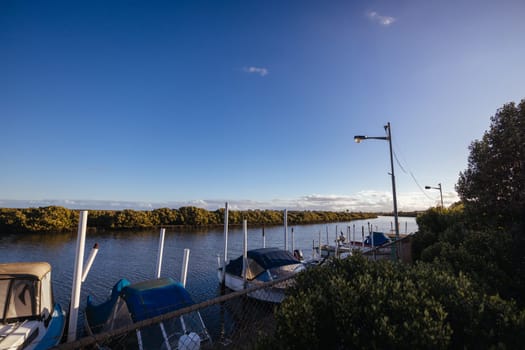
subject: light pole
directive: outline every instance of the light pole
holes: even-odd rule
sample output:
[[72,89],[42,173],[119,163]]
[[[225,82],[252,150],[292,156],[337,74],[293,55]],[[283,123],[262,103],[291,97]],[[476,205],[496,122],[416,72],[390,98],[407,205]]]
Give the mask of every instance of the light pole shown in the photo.
[[[398,214],[397,205],[396,190],[395,179],[393,158],[392,145],[392,140],[390,122],[389,122],[383,127],[387,133],[387,137],[371,137],[362,135],[358,135],[354,136],[354,140],[357,144],[365,140],[370,139],[385,140],[389,142],[389,146],[391,167],[391,173],[393,200],[394,217],[395,229],[396,241],[399,241],[399,233]],[[396,249],[396,255],[398,256],[400,250]]]
[[436,189],[440,191],[441,208],[443,211],[444,207],[443,203],[442,188],[441,183],[438,183],[438,187],[425,186],[425,189]]

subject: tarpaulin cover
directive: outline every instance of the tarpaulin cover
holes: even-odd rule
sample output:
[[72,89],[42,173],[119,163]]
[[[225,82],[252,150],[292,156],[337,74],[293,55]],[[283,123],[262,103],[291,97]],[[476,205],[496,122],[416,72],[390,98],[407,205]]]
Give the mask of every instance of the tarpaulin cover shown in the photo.
[[131,313],[134,322],[150,318],[183,308],[195,304],[189,294],[181,284],[168,277],[169,278],[161,278],[138,283],[125,287],[122,291],[122,297],[126,302],[128,308]]
[[100,330],[101,325],[112,323],[112,316],[116,319],[124,316],[113,310],[121,310],[122,303],[125,303],[133,322],[144,320],[189,306],[194,304],[189,294],[181,284],[168,277],[169,278],[160,278],[132,284],[126,279],[119,280],[112,289],[112,293],[109,299],[100,305],[94,305],[90,296],[86,308],[86,313],[90,326],[95,330]]
[[[389,238],[382,232],[373,232],[373,242],[374,246],[379,246],[384,244],[390,242],[390,238]],[[368,236],[365,240],[365,244],[372,245],[372,240],[370,236]]]
[[[250,250],[247,252],[248,262],[248,269],[254,269],[256,263],[258,271],[264,271],[272,268],[295,264],[300,264],[300,261],[295,258],[290,252],[277,248],[262,248],[258,249]],[[226,272],[238,276],[242,276],[243,262],[243,256],[241,255],[240,257],[230,262],[226,267]],[[252,275],[258,275],[258,273],[253,273]],[[249,271],[246,275],[250,275]]]
[[131,285],[127,279],[121,279],[115,284],[113,288],[110,296],[107,301],[99,305],[94,305],[92,297],[88,295],[86,310],[86,316],[91,327],[97,327],[107,322],[110,317],[124,287]]

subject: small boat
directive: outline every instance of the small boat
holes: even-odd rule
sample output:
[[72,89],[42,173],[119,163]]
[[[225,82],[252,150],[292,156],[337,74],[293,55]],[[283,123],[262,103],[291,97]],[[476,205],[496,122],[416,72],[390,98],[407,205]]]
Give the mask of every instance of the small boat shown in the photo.
[[352,250],[358,250],[364,253],[366,253],[375,249],[376,250],[383,246],[392,241],[384,232],[373,232],[367,236],[363,242],[357,241],[351,241],[347,243],[343,244],[343,246]]
[[[111,331],[125,326],[184,308],[194,304],[193,300],[182,284],[168,277],[154,279],[132,284],[126,279],[119,280],[114,286],[108,299],[101,304],[95,305],[91,296],[88,296],[86,311],[86,329],[89,334]],[[127,348],[136,347],[140,349],[148,348],[187,349],[199,349],[202,343],[211,339],[199,312],[194,311],[154,325],[142,328],[137,333],[137,338],[130,341]]]
[[[240,291],[248,288],[257,286],[263,283],[277,280],[294,275],[301,271],[305,270],[304,264],[288,251],[277,248],[261,248],[247,251],[247,255],[246,262],[243,255],[236,259],[231,261],[226,265],[224,277],[224,283],[226,287],[234,291]],[[280,303],[284,298],[284,292],[286,287],[290,285],[290,281],[285,281],[268,288],[260,289],[256,291],[249,293],[248,296],[259,300],[276,303]],[[222,282],[223,271],[223,267],[218,267],[218,274],[219,282]]]
[[313,248],[316,250],[317,254],[324,258],[332,257],[345,258],[353,253],[353,251],[359,251],[363,253],[367,253],[372,251],[381,249],[380,247],[392,241],[384,232],[373,232],[362,241],[347,241],[342,234],[336,241],[336,245],[323,245]]
[[391,240],[384,232],[372,232],[372,234],[366,237],[365,242],[364,241],[365,246],[376,247],[381,246],[392,241]]
[[30,349],[41,350],[50,348],[60,343],[65,327],[65,313],[58,304],[54,303],[51,280],[51,265],[46,262],[22,262],[20,263],[8,263],[0,264],[0,349]]

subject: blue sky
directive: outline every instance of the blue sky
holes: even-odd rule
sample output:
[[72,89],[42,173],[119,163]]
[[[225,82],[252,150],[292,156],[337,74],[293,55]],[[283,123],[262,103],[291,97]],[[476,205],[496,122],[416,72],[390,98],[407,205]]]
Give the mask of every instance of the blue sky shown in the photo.
[[272,208],[346,210],[391,210],[392,204],[388,142],[369,140],[356,145],[353,135],[384,136],[383,125],[391,121],[393,144],[399,163],[394,164],[400,210],[425,209],[439,202],[439,190],[424,191],[421,187],[443,185],[445,205],[457,200],[454,188],[459,172],[467,168],[468,145],[490,127],[490,117],[505,103],[525,99],[525,44],[525,1],[93,1],[44,1],[2,0],[0,8],[0,207],[20,207],[56,204],[74,208],[148,208],[196,205],[215,210],[228,201],[233,208]]

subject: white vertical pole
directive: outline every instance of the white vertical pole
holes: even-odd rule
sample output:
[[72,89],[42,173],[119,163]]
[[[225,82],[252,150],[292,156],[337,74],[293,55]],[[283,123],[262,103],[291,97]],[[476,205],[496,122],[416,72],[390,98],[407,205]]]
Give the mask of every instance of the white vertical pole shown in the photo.
[[318,252],[320,258],[322,254],[321,249],[322,242],[321,241],[321,230],[319,230],[319,234],[318,247]]
[[284,212],[284,250],[288,250],[288,246],[287,227],[287,209],[285,209]]
[[83,283],[86,279],[92,265],[95,259],[98,252],[98,243],[95,243],[95,244],[92,249],[88,258],[88,260],[83,270],[81,282]]
[[293,253],[295,249],[294,240],[294,229],[292,226],[291,231],[291,249],[292,253]]
[[141,333],[140,329],[137,329],[136,331],[138,342],[138,344],[139,350],[143,350],[143,345]]
[[77,240],[76,255],[73,279],[71,299],[69,320],[69,324],[67,341],[70,342],[76,340],[78,315],[79,310],[81,287],[81,281],[83,266],[87,221],[88,211],[80,211]]
[[222,281],[224,284],[225,276],[225,271],[228,260],[228,256],[227,258],[228,252],[228,219],[229,213],[228,206],[228,202],[225,203],[224,220],[224,259],[222,273]]
[[162,263],[163,255],[163,251],[165,236],[165,228],[161,228],[159,242],[157,259],[156,268],[156,278],[160,278],[161,272]]
[[243,246],[243,277],[244,287],[246,287],[246,282],[247,264],[247,239],[248,241],[247,232],[247,221],[248,220],[244,219],[243,222],[244,239]]
[[185,288],[187,279],[188,267],[189,261],[190,249],[186,248],[185,247],[184,251],[182,268],[181,275],[181,283]]
[[[187,277],[189,258],[190,250],[187,248],[185,248],[184,251],[182,267],[181,276],[181,284],[185,287],[187,279]],[[184,319],[182,315],[180,316],[181,326],[182,328],[184,333],[186,333],[186,327]],[[163,336],[165,332],[163,323],[160,323],[162,332],[163,330]],[[167,335],[165,336],[166,342],[169,346],[169,344],[167,341]],[[168,347],[169,350],[172,347]]]
[[263,244],[263,248],[267,247],[266,246],[266,242],[265,229],[264,224],[262,230]]
[[371,232],[370,234],[371,238],[371,242],[373,251],[373,255],[375,261],[376,259],[376,253],[374,241],[374,232]]

